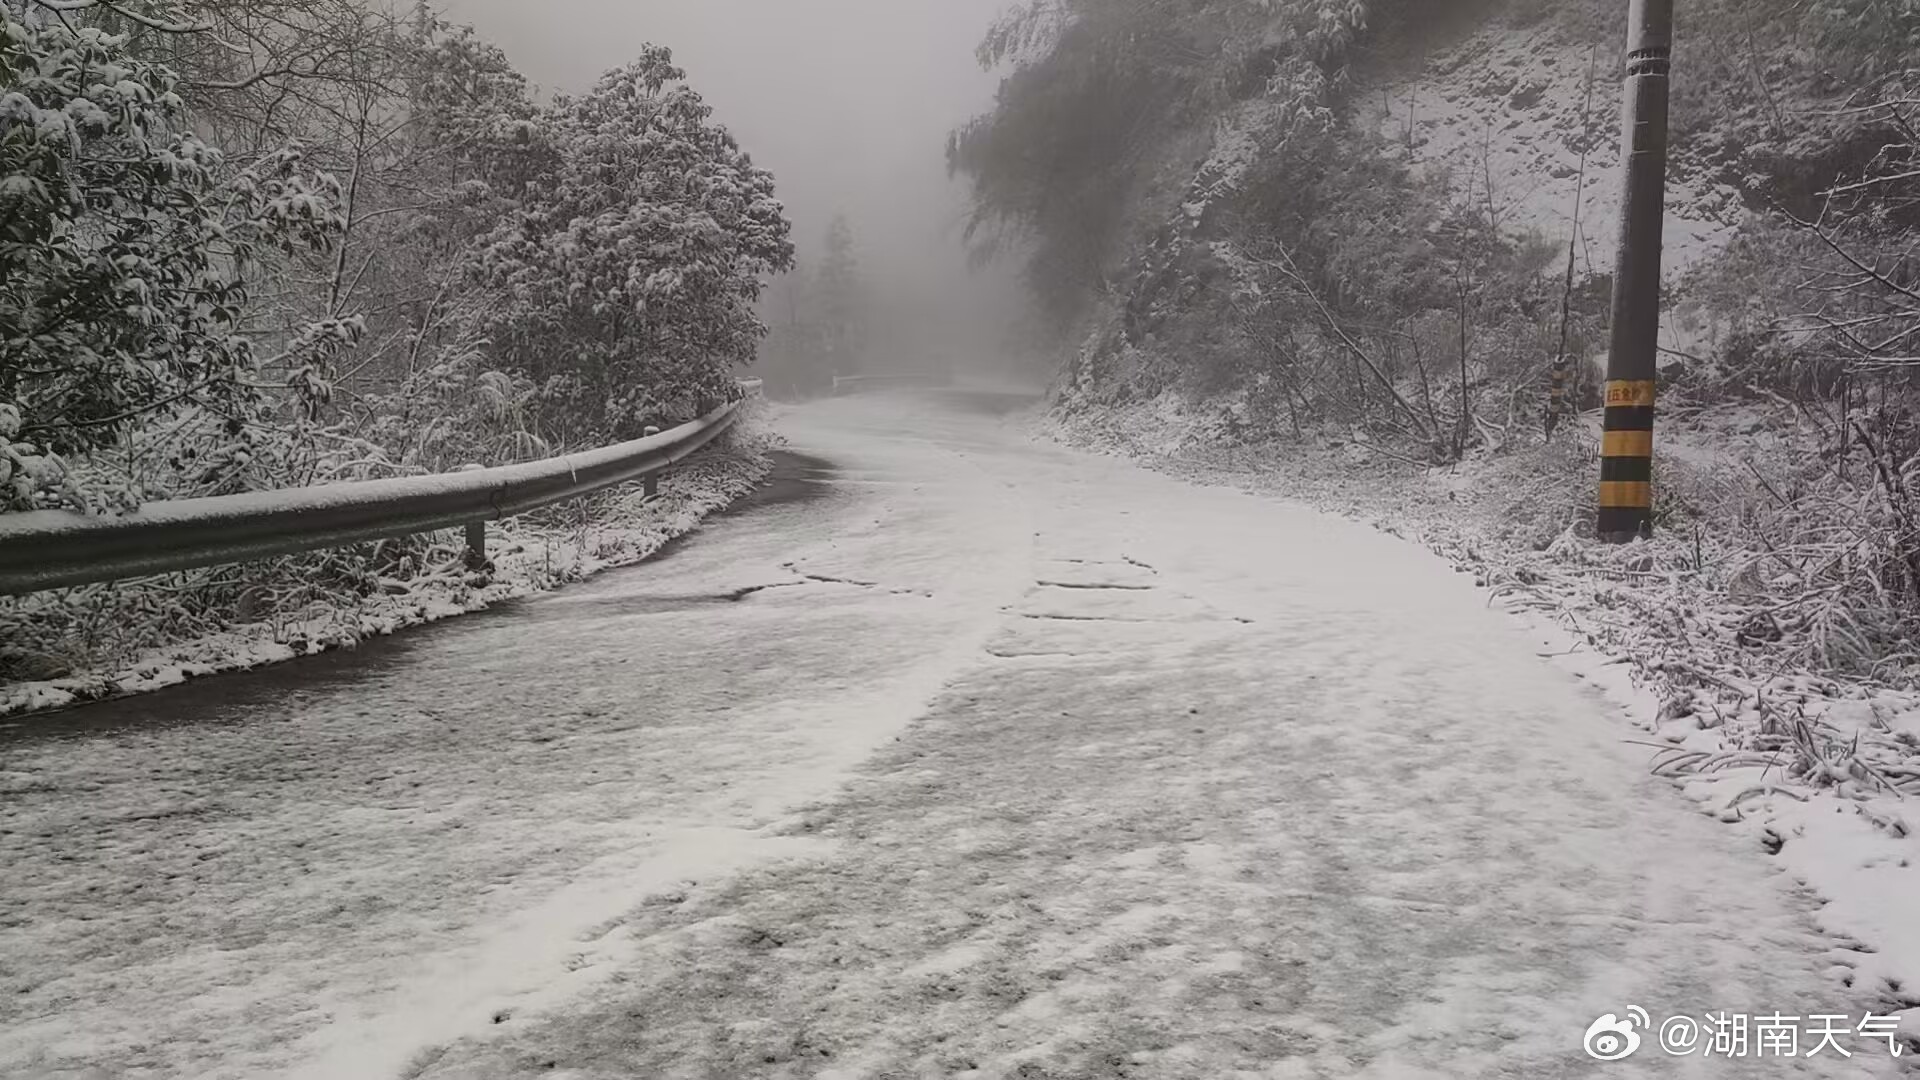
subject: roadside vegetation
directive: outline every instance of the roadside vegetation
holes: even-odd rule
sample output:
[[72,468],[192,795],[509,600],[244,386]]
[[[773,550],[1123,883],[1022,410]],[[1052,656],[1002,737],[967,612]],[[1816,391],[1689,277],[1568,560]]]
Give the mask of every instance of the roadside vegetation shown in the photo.
[[1784,671],[1824,678],[1822,699],[1855,687],[1911,690],[1920,670],[1920,427],[1916,417],[1916,146],[1913,56],[1920,20],[1907,6],[1863,0],[1818,4],[1705,0],[1683,11],[1674,106],[1675,154],[1657,488],[1659,540],[1621,554],[1590,541],[1598,394],[1608,327],[1622,4],[1476,0],[1215,0],[1205,3],[1050,1],[1022,6],[983,43],[980,59],[1005,71],[997,107],[952,136],[950,163],[974,184],[976,241],[1022,254],[1063,358],[1055,414],[1071,433],[1126,442],[1150,453],[1249,448],[1379,492],[1381,476],[1439,492],[1440,514],[1382,505],[1376,516],[1470,534],[1491,578],[1537,602],[1548,579],[1577,583],[1550,601],[1617,612],[1627,647],[1681,713],[1714,724],[1706,701],[1765,713],[1739,747],[1786,750],[1817,783],[1840,773],[1881,794],[1911,788],[1920,760],[1882,724],[1886,753],[1861,761],[1852,727],[1831,730],[1753,689]]
[[[499,48],[427,11],[356,0],[147,3],[0,0],[0,514],[52,509],[115,515],[142,503],[516,462],[613,442],[690,420],[739,394],[733,377],[766,332],[755,311],[765,277],[793,264],[789,227],[772,180],[720,125],[664,47],[650,46],[581,93],[540,100]],[[280,645],[318,646],[306,624],[327,622],[326,641],[351,642],[362,630],[358,615],[437,577],[466,578],[454,545],[428,537],[0,601],[0,682],[94,675],[175,643],[252,624]],[[572,528],[572,510],[531,521]]]

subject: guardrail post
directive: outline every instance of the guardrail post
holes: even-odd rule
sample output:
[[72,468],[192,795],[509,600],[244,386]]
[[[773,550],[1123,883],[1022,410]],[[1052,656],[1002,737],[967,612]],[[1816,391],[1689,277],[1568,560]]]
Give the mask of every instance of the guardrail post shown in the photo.
[[467,549],[466,559],[469,568],[478,569],[487,566],[486,539],[486,526],[484,520],[468,522],[465,527],[465,533]]
[[[646,473],[643,479],[643,499],[652,499],[658,495],[659,472]],[[643,436],[650,437],[659,433],[660,429],[655,426],[649,426],[643,429]]]

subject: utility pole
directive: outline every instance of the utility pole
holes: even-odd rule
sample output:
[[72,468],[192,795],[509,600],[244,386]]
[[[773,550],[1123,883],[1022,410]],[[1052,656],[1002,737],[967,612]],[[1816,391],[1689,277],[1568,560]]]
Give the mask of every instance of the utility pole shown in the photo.
[[1623,212],[1615,273],[1596,534],[1609,543],[1623,543],[1651,534],[1652,450],[1667,147],[1673,0],[1630,0],[1625,79]]

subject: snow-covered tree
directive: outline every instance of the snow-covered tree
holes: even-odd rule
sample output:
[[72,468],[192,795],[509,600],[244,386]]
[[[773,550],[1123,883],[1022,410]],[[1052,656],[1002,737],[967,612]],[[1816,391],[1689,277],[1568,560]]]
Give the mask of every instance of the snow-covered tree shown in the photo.
[[[471,27],[453,25],[425,15],[416,20],[410,43],[410,59],[418,66],[405,110],[419,122],[414,138],[444,158],[447,182],[468,187],[469,203],[475,194],[494,200],[519,200],[559,166],[557,142],[552,139],[526,82],[499,47],[478,37]],[[470,186],[477,183],[485,187],[476,193]]]
[[502,365],[534,379],[555,432],[629,435],[651,423],[684,420],[730,393],[730,366],[751,361],[765,328],[753,310],[764,276],[793,264],[789,228],[768,172],[756,168],[673,64],[669,50],[649,45],[637,61],[604,75],[586,95],[557,99],[537,136],[551,149],[555,172],[527,190],[524,207],[487,237],[476,263],[477,278],[504,296],[485,324]]
[[761,315],[770,332],[761,346],[755,372],[765,380],[768,394],[782,398],[805,398],[830,391],[832,372],[828,347],[828,335],[820,301],[820,277],[818,267],[802,262],[773,281],[762,300]]
[[486,356],[474,349],[476,314],[494,306],[493,293],[468,279],[464,264],[480,237],[521,210],[527,190],[541,186],[558,165],[526,83],[498,48],[478,38],[471,29],[445,23],[422,10],[368,57],[364,79],[336,80],[310,89],[315,100],[332,100],[308,125],[330,167],[342,178],[344,231],[334,253],[288,269],[283,305],[297,318],[361,313],[368,331],[343,371],[336,415],[354,412],[363,426],[384,412],[410,413],[419,402],[386,400],[386,393],[413,384],[427,367],[449,374],[462,370],[474,380],[487,373]]
[[[262,256],[324,250],[341,230],[332,180],[307,174],[295,149],[264,155],[245,170],[224,170],[220,153],[192,133],[172,70],[128,53],[125,36],[36,16],[10,2],[0,6],[0,349],[0,506],[15,509],[58,500],[83,505],[93,500],[70,483],[59,456],[95,453],[120,445],[139,427],[188,410],[210,411],[239,433],[260,399],[253,376],[265,361],[244,329],[249,284]],[[313,365],[357,336],[355,320],[329,319],[289,328],[275,358],[293,389],[322,394]]]
[[851,373],[858,368],[858,356],[863,340],[861,320],[861,300],[862,288],[852,226],[844,215],[835,215],[826,234],[826,253],[820,267],[818,287],[829,364],[837,373]]

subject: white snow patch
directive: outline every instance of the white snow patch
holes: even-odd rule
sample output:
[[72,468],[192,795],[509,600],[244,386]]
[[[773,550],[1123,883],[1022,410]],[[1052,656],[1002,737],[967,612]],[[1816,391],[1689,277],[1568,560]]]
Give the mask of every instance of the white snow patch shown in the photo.
[[822,840],[772,836],[725,827],[690,827],[660,834],[641,829],[633,837],[634,849],[581,868],[574,882],[523,908],[499,924],[472,929],[472,947],[436,956],[393,989],[377,996],[328,996],[319,1003],[334,1020],[291,1048],[299,1065],[282,1075],[288,1080],[335,1080],[398,1075],[419,1050],[483,1031],[520,1013],[555,1007],[635,956],[638,946],[616,926],[639,897],[706,880],[773,859],[822,857],[832,845]]
[[[1576,263],[1585,273],[1612,273],[1619,228],[1621,97],[1616,50],[1604,49],[1594,58],[1591,112],[1585,115],[1590,48],[1563,41],[1549,25],[1524,30],[1494,24],[1430,56],[1415,75],[1390,82],[1362,98],[1373,127],[1403,149],[1412,130],[1411,160],[1429,173],[1451,177],[1453,187],[1480,207],[1489,204],[1501,230],[1516,235],[1532,231],[1562,246],[1576,239]],[[1669,175],[1663,273],[1677,275],[1726,246],[1745,213],[1733,188],[1687,175],[1677,168]],[[1581,184],[1581,145],[1590,147]],[[1577,199],[1579,231],[1574,233]]]
[[[1732,824],[1755,853],[1777,846],[1772,865],[1818,897],[1811,917],[1834,951],[1830,975],[1838,988],[1865,996],[1882,1012],[1911,1010],[1920,994],[1920,867],[1920,821],[1906,799],[1870,789],[1843,796],[1789,779],[1779,767],[1737,767],[1678,784],[1704,815]],[[1190,437],[1192,427],[1155,426],[1193,411],[1157,406],[1132,409],[1074,429],[1109,452],[1135,452],[1165,470],[1205,482],[1273,490],[1374,524],[1389,533],[1381,542],[1416,550],[1426,545],[1460,570],[1483,576],[1499,569],[1507,553],[1462,510],[1446,518],[1450,502],[1421,503],[1406,496],[1422,487],[1465,497],[1500,476],[1484,460],[1395,480],[1346,472],[1345,467],[1287,448],[1288,474],[1270,479],[1216,462],[1226,459]],[[1550,611],[1492,597],[1483,587],[1479,594],[1522,626],[1537,656],[1596,689],[1621,722],[1620,739],[1720,752],[1729,748],[1722,730],[1702,728],[1692,717],[1662,723],[1663,700],[1628,656],[1595,647],[1583,625],[1602,613],[1577,608]],[[1827,725],[1843,743],[1854,732],[1869,744],[1920,728],[1920,695],[1871,686],[1839,687],[1837,694],[1802,694],[1809,717]],[[1703,466],[1723,463],[1738,452],[1712,433],[1673,423],[1663,442],[1675,458]],[[1782,671],[1760,689],[1785,695],[1809,679]],[[1736,410],[1711,422],[1744,431],[1754,426],[1752,415]],[[1167,444],[1183,447],[1178,459],[1159,454]],[[1908,1020],[1907,1038],[1920,1040],[1920,1028]]]

